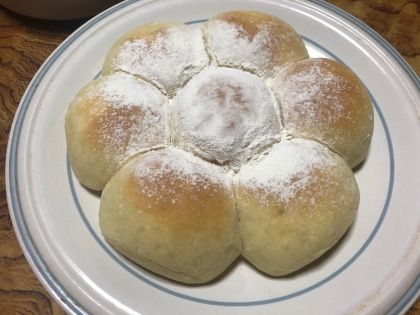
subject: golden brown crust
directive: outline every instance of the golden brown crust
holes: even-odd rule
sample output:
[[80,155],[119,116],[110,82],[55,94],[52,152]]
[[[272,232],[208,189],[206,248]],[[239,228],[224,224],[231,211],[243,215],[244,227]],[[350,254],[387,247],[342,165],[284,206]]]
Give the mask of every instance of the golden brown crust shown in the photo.
[[242,69],[258,74],[264,78],[273,77],[281,68],[290,63],[299,60],[309,58],[304,42],[296,31],[289,24],[270,14],[253,11],[239,10],[222,13],[211,18],[204,26],[204,32],[210,53],[217,62],[219,66],[224,66]]
[[100,222],[101,230],[106,240],[124,255],[148,269],[175,280],[187,283],[200,283],[208,281],[220,274],[241,253],[241,243],[239,225],[230,181],[226,175],[217,172],[213,166],[191,155],[176,149],[167,149],[160,151],[147,153],[123,167],[111,180],[103,191],[100,210]]
[[157,147],[163,147],[167,144],[169,136],[165,115],[167,115],[167,100],[156,88],[132,76],[118,73],[97,79],[85,86],[77,95],[69,107],[66,117],[66,136],[69,156],[73,171],[80,182],[89,188],[96,190],[102,190],[108,181],[125,162],[135,155]]
[[106,57],[103,65],[102,74],[107,75],[116,71],[122,71],[141,78],[153,84],[163,92],[167,96],[172,97],[193,77],[201,71],[209,63],[209,59],[207,55],[201,30],[189,27],[184,24],[178,23],[157,22],[144,25],[130,31],[117,40],[110,49]]
[[373,113],[373,107],[368,94],[362,82],[351,70],[334,60],[322,58],[312,58],[314,59],[303,60],[292,64],[280,71],[273,81],[271,86],[280,105],[283,119],[283,124],[287,131],[294,137],[312,139],[320,142],[345,158],[352,168],[364,160],[368,152],[374,128]]
[[[340,157],[332,153],[318,143],[306,140],[293,140],[280,142],[261,162],[244,166],[234,179],[234,189],[238,212],[240,217],[243,239],[243,250],[242,255],[260,270],[274,276],[286,275],[299,269],[316,259],[337,242],[353,222],[359,202],[359,190],[353,174],[347,163]],[[286,157],[295,159],[292,163]]]
[[125,42],[129,42],[131,43],[135,40],[143,39],[146,43],[149,50],[151,45],[155,41],[157,36],[162,33],[167,29],[174,26],[180,25],[179,23],[163,22],[153,22],[148,24],[143,25],[126,33],[117,40],[112,46],[108,52],[103,65],[102,72],[103,76],[107,75],[120,69],[115,65],[114,61],[117,56],[118,50],[121,45]]

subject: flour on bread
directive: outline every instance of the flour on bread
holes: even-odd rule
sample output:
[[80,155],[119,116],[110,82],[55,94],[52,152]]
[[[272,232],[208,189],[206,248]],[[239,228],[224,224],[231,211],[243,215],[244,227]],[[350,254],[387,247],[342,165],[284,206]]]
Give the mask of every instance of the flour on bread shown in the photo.
[[225,68],[213,68],[207,69],[191,80],[175,98],[172,105],[173,109],[174,130],[173,134],[175,145],[192,152],[205,159],[220,165],[226,165],[236,170],[255,154],[279,140],[281,129],[279,116],[277,110],[277,105],[273,94],[261,79],[255,75],[235,69]]

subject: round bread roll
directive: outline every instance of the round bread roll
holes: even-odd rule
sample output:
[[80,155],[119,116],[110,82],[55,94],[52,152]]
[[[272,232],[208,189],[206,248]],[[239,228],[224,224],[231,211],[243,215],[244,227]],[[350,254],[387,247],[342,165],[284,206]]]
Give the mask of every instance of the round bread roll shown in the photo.
[[68,152],[73,172],[80,182],[87,187],[94,190],[102,190],[108,181],[119,169],[123,164],[135,155],[153,149],[166,147],[169,143],[170,137],[170,129],[166,117],[170,114],[166,97],[157,89],[150,84],[125,73],[115,73],[91,82],[80,91],[70,105],[65,120],[65,126]]
[[212,68],[203,71],[189,82],[178,94],[173,101],[173,117],[174,125],[173,138],[174,144],[207,160],[222,165],[226,165],[236,170],[254,154],[262,150],[280,139],[281,126],[279,113],[274,95],[263,81],[255,75],[240,70],[225,68]]
[[256,74],[260,76],[264,79],[274,77],[281,68],[290,63],[299,60],[309,58],[305,44],[299,35],[290,25],[276,17],[265,13],[252,11],[232,11],[222,13],[211,18],[204,26],[204,34],[208,47],[209,53],[213,60],[219,66],[231,67],[245,70]]
[[243,250],[242,255],[260,270],[274,276],[286,275],[299,269],[313,261],[334,245],[342,236],[354,220],[359,202],[359,190],[353,174],[346,161],[317,142],[306,140],[297,139],[283,141],[275,145],[265,158],[259,162],[254,161],[242,167],[233,180],[237,206],[241,224],[243,241]]
[[106,75],[117,70],[123,71],[142,78],[152,83],[156,86],[167,96],[172,97],[189,80],[201,71],[210,62],[206,52],[202,32],[200,29],[191,28],[184,24],[156,22],[144,25],[125,34],[111,47],[105,59],[102,71],[102,75]]
[[201,283],[209,281],[224,271],[241,252],[241,236],[230,179],[215,166],[181,150],[171,148],[144,154],[126,165],[109,181],[102,194],[99,216],[101,231],[106,240],[121,253],[138,264],[154,272],[174,280],[186,283]]
[[325,145],[346,159],[352,168],[364,160],[368,152],[373,132],[374,125],[372,104],[368,94],[362,82],[353,72],[343,65],[331,59],[315,58],[294,63],[281,70],[272,82],[271,86],[280,104],[284,127],[291,136],[316,140]]

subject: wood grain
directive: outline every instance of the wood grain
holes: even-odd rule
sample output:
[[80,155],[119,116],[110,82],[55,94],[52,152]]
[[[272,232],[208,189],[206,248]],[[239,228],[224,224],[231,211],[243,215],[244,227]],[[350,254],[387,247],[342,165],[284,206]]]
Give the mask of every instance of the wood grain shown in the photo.
[[[13,118],[20,100],[32,78],[45,60],[61,42],[85,22],[85,20],[67,21],[58,22],[54,21],[45,21],[24,17],[13,13],[0,6],[0,314],[42,314],[65,314],[48,294],[37,279],[25,259],[15,236],[7,207],[5,187],[5,162],[7,142]],[[335,5],[352,14],[367,24],[379,33],[393,45],[409,63],[419,76],[420,74],[420,0],[366,0],[362,1],[342,0],[328,0],[328,2]],[[410,315],[420,315],[420,300],[406,313]]]
[[33,76],[54,49],[78,27],[83,24],[84,20],[65,22],[44,21],[20,16],[0,7],[0,314],[45,315],[65,314],[44,289],[26,261],[14,233],[7,205],[5,186],[5,160],[8,137],[15,112],[22,97]]
[[335,5],[358,18],[379,33],[383,37],[400,53],[416,72],[419,76],[420,72],[420,0],[394,0],[390,1],[382,0],[366,0],[362,1],[340,0],[330,0],[326,1]]

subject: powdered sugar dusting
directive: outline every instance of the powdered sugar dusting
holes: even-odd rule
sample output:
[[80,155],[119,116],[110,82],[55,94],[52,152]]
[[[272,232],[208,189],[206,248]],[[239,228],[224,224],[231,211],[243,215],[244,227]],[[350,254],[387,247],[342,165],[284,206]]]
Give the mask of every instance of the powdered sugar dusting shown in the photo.
[[276,111],[277,105],[272,93],[259,77],[239,70],[224,68],[206,69],[188,83],[173,101],[174,137],[175,144],[208,160],[223,165],[227,165],[236,169],[255,153],[277,141],[280,137],[280,120]]
[[225,191],[231,191],[231,184],[229,178],[224,174],[220,170],[217,166],[210,164],[191,154],[175,148],[169,148],[169,149],[153,152],[146,153],[136,165],[134,169],[134,178],[141,190],[141,193],[158,202],[163,202],[173,204],[179,203],[184,196],[189,195],[191,197],[204,191],[209,196],[217,194],[220,190]]
[[244,31],[242,27],[238,25],[232,24],[222,20],[216,20],[207,27],[208,44],[215,58],[220,66],[234,66],[251,70],[257,73],[262,72],[270,67],[271,54],[268,50],[262,49],[268,44],[271,39],[268,31],[263,29],[252,39],[242,35]]
[[284,203],[286,203],[295,198],[296,194],[300,191],[304,191],[309,184],[316,183],[318,179],[314,174],[314,170],[320,170],[327,171],[332,162],[326,158],[327,150],[324,146],[312,141],[297,139],[292,140],[286,140],[275,145],[267,156],[260,162],[255,161],[243,166],[234,179],[234,184],[243,186],[255,192],[255,194],[262,198],[260,202],[264,203],[265,198],[269,197]]
[[169,129],[165,121],[165,118],[168,104],[166,98],[152,85],[130,75],[122,73],[115,73],[101,78],[99,83],[95,89],[89,91],[86,96],[90,102],[95,99],[106,105],[90,119],[94,127],[87,136],[97,139],[98,144],[102,149],[105,157],[116,159],[120,164],[134,154],[157,147],[162,147],[168,144],[169,138]]
[[194,29],[182,24],[162,29],[152,36],[135,39],[131,41],[128,40],[122,43],[112,61],[112,68],[121,70],[131,74],[140,76],[148,80],[154,84],[165,94],[172,96],[189,80],[202,70],[209,62],[208,56],[205,49],[202,33],[200,29]]
[[318,126],[319,129],[325,129],[335,124],[343,118],[349,121],[353,119],[349,114],[349,108],[345,106],[346,99],[343,98],[343,93],[352,89],[358,89],[346,82],[344,78],[330,71],[325,65],[325,59],[312,59],[309,61],[302,61],[300,66],[291,65],[291,67],[283,69],[272,82],[272,87],[276,94],[282,107],[282,112],[286,128],[294,130],[299,129],[299,125],[304,125]]
[[[224,66],[237,68],[252,72],[260,76],[265,79],[274,77],[277,72],[286,64],[299,59],[308,58],[306,49],[298,34],[286,24],[274,18],[266,18],[261,21],[249,19],[244,22],[245,17],[238,13],[233,12],[214,20],[213,19],[208,22],[204,29],[209,49],[209,53],[219,66]],[[251,26],[254,34],[242,27],[246,23]]]

